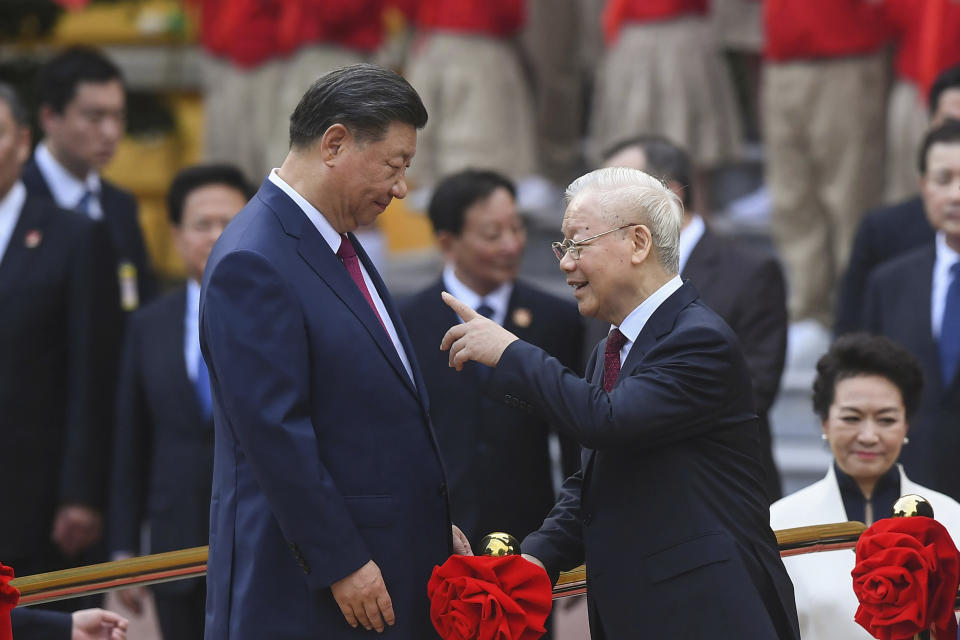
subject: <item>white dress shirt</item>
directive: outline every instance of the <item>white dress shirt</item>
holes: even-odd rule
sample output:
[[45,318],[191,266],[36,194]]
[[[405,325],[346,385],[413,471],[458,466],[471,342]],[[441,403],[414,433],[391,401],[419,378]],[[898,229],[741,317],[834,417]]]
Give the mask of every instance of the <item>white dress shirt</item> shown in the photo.
[[945,233],[941,230],[937,232],[935,239],[936,253],[932,282],[931,301],[931,314],[932,334],[935,340],[939,340],[946,303],[947,293],[954,277],[951,273],[952,266],[960,260],[960,254],[947,245]]
[[199,322],[200,284],[191,278],[187,280],[185,317],[184,322],[184,350],[186,369],[187,374],[190,380],[195,383],[198,375],[198,359],[201,351],[199,337]]
[[481,304],[485,303],[494,310],[491,319],[503,327],[509,306],[509,302],[513,287],[513,283],[506,283],[485,296],[480,296],[456,277],[455,270],[453,264],[446,264],[443,271],[443,281],[446,291],[467,305],[476,310]]
[[25,186],[18,180],[0,202],[0,261],[2,261],[20,216],[21,211],[27,195]]
[[[321,234],[334,253],[338,252],[342,239],[340,235],[319,211],[282,179],[275,168],[270,172],[268,179],[290,197],[300,208]],[[362,261],[358,262],[364,281],[381,319],[387,330],[388,334],[411,381],[413,381],[412,369],[408,358],[401,344],[394,324],[387,310]]]
[[99,220],[104,216],[99,197],[101,190],[101,182],[98,172],[90,171],[85,180],[78,179],[56,160],[45,144],[41,142],[36,148],[35,155],[36,162],[40,171],[49,187],[55,201],[61,208],[76,211],[79,203],[87,192],[94,194],[89,206],[88,214],[92,219]]
[[681,287],[683,282],[679,275],[675,275],[646,299],[625,318],[618,328],[627,339],[620,351],[620,362],[624,363],[633,344],[649,319],[662,303]]
[[679,259],[679,264],[678,273],[682,273],[690,256],[706,230],[703,218],[698,214],[693,214],[688,225],[681,230],[678,247]]

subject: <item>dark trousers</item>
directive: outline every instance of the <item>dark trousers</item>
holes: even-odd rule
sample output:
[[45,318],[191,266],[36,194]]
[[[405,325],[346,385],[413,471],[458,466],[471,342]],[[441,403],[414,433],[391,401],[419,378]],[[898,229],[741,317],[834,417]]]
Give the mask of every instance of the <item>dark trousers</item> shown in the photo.
[[154,588],[154,596],[158,620],[164,640],[203,640],[204,632],[206,587],[205,579],[188,580],[192,588],[187,593],[170,593],[160,585]]

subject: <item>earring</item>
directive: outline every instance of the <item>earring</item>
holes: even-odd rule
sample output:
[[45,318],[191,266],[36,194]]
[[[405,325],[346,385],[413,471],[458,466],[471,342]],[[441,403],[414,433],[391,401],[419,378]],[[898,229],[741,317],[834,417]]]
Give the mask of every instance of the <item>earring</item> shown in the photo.
[[910,443],[910,440],[908,436],[904,436],[903,441],[903,445],[906,445]]
[[822,441],[826,442],[828,441],[828,437],[826,433],[821,433],[821,437],[820,435]]

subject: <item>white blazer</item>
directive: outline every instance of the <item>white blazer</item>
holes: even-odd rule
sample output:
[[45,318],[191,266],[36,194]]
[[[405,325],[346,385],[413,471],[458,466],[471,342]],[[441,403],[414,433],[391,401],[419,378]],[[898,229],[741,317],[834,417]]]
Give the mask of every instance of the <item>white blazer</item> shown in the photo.
[[[855,564],[855,552],[851,549],[819,552],[784,558],[784,564],[793,582],[802,638],[806,640],[869,640],[873,638],[853,619],[859,604],[853,590],[851,573]],[[832,463],[824,479],[778,501],[770,507],[771,526],[774,530],[813,525],[846,522],[847,518]],[[913,483],[906,476],[901,466],[897,465],[900,472],[900,495],[917,494],[925,498],[933,508],[935,517],[948,531],[955,541],[960,541],[960,505],[948,496]]]

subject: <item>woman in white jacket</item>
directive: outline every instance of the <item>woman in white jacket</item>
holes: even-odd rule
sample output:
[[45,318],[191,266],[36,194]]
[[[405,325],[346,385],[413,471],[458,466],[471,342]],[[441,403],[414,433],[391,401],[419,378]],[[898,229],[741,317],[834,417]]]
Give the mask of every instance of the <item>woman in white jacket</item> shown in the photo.
[[[893,504],[900,495],[919,494],[932,505],[935,518],[942,523],[955,539],[960,541],[960,505],[948,496],[911,482],[896,461],[903,446],[908,443],[908,419],[918,404],[922,387],[922,371],[911,353],[884,337],[855,334],[839,338],[817,364],[818,375],[813,388],[813,406],[821,420],[824,440],[829,444],[835,460],[822,480],[774,503],[770,508],[772,529],[778,529],[856,520],[868,524],[891,515]],[[870,639],[870,635],[853,620],[859,603],[853,593],[851,571],[855,564],[854,550],[838,550],[788,557],[783,560],[793,582],[803,640],[831,640]]]

